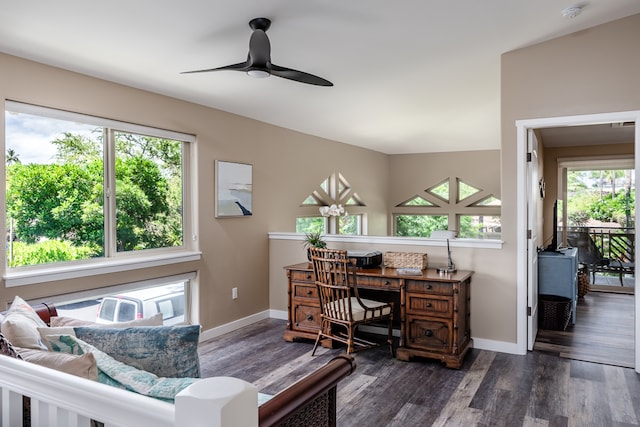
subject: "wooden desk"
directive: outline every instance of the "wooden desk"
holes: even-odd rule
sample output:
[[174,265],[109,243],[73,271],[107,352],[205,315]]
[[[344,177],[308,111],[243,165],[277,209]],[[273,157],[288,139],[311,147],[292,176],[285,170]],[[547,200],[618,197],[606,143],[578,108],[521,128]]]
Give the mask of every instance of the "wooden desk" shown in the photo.
[[[395,354],[398,359],[407,361],[414,356],[439,359],[448,367],[457,369],[461,367],[465,355],[472,346],[470,331],[470,293],[471,271],[461,271],[451,274],[440,274],[434,269],[425,269],[420,276],[399,275],[394,268],[374,268],[370,269],[356,268],[356,279],[359,288],[379,291],[379,295],[386,295],[400,301],[400,342]],[[288,280],[288,320],[284,336],[284,340],[291,341],[297,338],[315,339],[320,325],[320,309],[317,290],[315,285],[312,265],[306,262],[285,267]]]

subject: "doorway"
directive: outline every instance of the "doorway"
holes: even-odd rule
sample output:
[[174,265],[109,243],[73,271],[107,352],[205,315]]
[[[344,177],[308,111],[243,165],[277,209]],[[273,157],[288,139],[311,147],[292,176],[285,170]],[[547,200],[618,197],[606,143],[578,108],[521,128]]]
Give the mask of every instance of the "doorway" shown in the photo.
[[[550,148],[544,152],[547,158],[558,171],[558,192],[557,227],[551,228],[550,232],[559,231],[557,240],[561,247],[577,248],[580,268],[578,278],[578,297],[576,307],[576,323],[569,323],[565,330],[539,329],[533,349],[552,353],[564,358],[633,368],[635,355],[634,348],[634,231],[633,192],[635,185],[633,162],[633,127],[629,126],[625,143],[613,145],[615,138],[609,139],[608,152],[619,151],[616,155],[598,156],[592,152],[605,147],[606,139],[601,146],[582,146],[577,154],[563,147]],[[579,155],[566,157],[567,151]],[[615,269],[624,265],[629,268]],[[546,216],[545,224],[551,219]],[[555,188],[549,193],[556,194]]]
[[[518,304],[517,313],[518,319],[518,345],[525,353],[528,348],[527,342],[532,342],[531,337],[537,336],[537,323],[529,321],[531,316],[536,317],[538,312],[532,314],[527,296],[533,286],[537,289],[537,283],[533,284],[529,282],[528,276],[532,266],[532,260],[538,256],[527,250],[527,231],[533,226],[527,214],[528,204],[526,152],[529,134],[533,131],[547,129],[589,125],[633,122],[640,123],[640,110],[629,112],[611,113],[526,120],[517,121],[517,153],[518,157],[517,174],[518,197],[517,204],[517,248],[519,256],[517,265],[518,273]],[[638,334],[640,330],[639,297],[640,293],[636,292],[634,300],[634,312],[635,322],[634,344],[635,356],[634,364],[636,372],[640,372],[640,354]],[[634,168],[638,171],[640,146],[640,127],[634,126]],[[635,240],[637,245],[638,234],[636,226]],[[636,213],[636,225],[638,222],[638,214]],[[638,188],[634,195],[638,197]]]

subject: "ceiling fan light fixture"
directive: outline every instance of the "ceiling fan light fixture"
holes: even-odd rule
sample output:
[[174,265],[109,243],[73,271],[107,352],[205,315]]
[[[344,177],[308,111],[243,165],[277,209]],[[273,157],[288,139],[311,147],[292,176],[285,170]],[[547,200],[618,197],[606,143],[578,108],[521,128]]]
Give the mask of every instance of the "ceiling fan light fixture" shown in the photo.
[[576,17],[581,13],[582,7],[578,6],[572,6],[566,8],[561,11],[561,14],[564,19],[572,19]]
[[265,70],[257,69],[252,69],[247,71],[247,75],[248,75],[255,78],[265,78],[270,77],[271,73]]

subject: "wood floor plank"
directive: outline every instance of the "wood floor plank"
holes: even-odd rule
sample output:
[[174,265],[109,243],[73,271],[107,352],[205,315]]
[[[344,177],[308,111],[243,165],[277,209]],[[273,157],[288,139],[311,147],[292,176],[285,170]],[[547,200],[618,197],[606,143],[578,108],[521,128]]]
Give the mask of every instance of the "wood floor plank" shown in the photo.
[[547,420],[532,418],[528,416],[525,416],[522,426],[525,427],[548,427],[549,425],[549,421]]
[[634,371],[630,369],[624,369],[623,372],[626,381],[626,385],[629,391],[630,399],[633,406],[636,417],[640,422],[640,383],[638,374]]
[[549,420],[551,424],[556,422],[557,417],[565,417],[569,415],[570,410],[567,398],[569,391],[568,383],[570,368],[570,364],[567,360],[540,353],[534,353],[536,364],[535,373],[527,411],[527,415],[533,418]]
[[406,403],[394,417],[391,421],[388,426],[391,427],[404,427],[414,425],[417,419],[421,419],[422,420],[429,417],[429,409],[423,406],[410,403]]
[[435,426],[442,426],[466,420],[469,414],[473,414],[479,418],[483,412],[479,410],[471,412],[467,411],[469,405],[481,384],[497,353],[491,352],[482,352],[477,358],[457,388],[455,393],[451,397],[447,405],[443,409],[433,424]]
[[[390,356],[386,347],[356,353],[356,371],[339,383],[337,420],[340,427],[376,427],[399,426],[419,427],[436,425],[445,426],[509,427],[526,426],[568,427],[573,426],[640,427],[640,377],[631,369],[562,358],[549,352],[535,351],[522,355],[516,355],[471,349],[460,370],[448,369],[439,361],[417,358],[409,362],[400,361]],[[274,394],[321,366],[333,357],[341,353],[343,349],[320,349],[315,356],[309,356],[314,341],[285,342],[282,336],[286,322],[278,319],[268,319],[201,343],[199,353],[203,376],[234,376],[256,384],[262,393]]]
[[609,405],[604,394],[604,387],[603,383],[577,378],[569,377],[569,386],[570,392],[568,400],[572,411],[569,415],[570,426],[611,426],[613,422]]
[[570,325],[566,331],[539,330],[534,347],[537,350],[550,352],[565,358],[632,368],[635,366],[635,326],[634,322],[635,308],[635,296],[631,294],[620,294],[600,292],[589,292],[585,297],[579,299],[577,307],[577,321],[575,325]]
[[377,379],[377,377],[369,375],[360,374],[356,372],[351,380],[348,384],[339,387],[338,396],[341,402],[346,406],[351,405],[353,400],[354,400],[363,393],[366,393],[369,388]]
[[612,415],[614,421],[622,423],[638,424],[638,419],[635,413],[623,371],[611,366],[604,366],[606,393]]

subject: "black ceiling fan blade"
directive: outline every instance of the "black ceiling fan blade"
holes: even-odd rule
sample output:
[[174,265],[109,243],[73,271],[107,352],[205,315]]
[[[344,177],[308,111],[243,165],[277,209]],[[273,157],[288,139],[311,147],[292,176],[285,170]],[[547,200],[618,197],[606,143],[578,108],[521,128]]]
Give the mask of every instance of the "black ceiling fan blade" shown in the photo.
[[320,86],[333,86],[333,83],[323,78],[304,72],[288,68],[275,65],[271,63],[271,47],[269,39],[266,33],[271,24],[271,20],[267,18],[254,18],[248,24],[253,31],[249,41],[249,51],[247,61],[240,63],[215,68],[182,72],[181,74],[210,72],[214,71],[229,70],[242,71],[254,77],[267,77],[271,75],[303,83]]
[[264,68],[268,68],[271,60],[270,57],[271,46],[268,37],[264,31],[260,29],[255,29],[250,37],[248,61],[253,66]]
[[216,71],[229,70],[246,71],[250,68],[250,63],[248,60],[243,62],[215,68],[189,71],[181,72],[181,74],[199,73]]
[[315,85],[320,86],[333,86],[333,83],[323,78],[304,72],[284,67],[279,66],[271,63],[271,74],[279,77],[303,83]]

